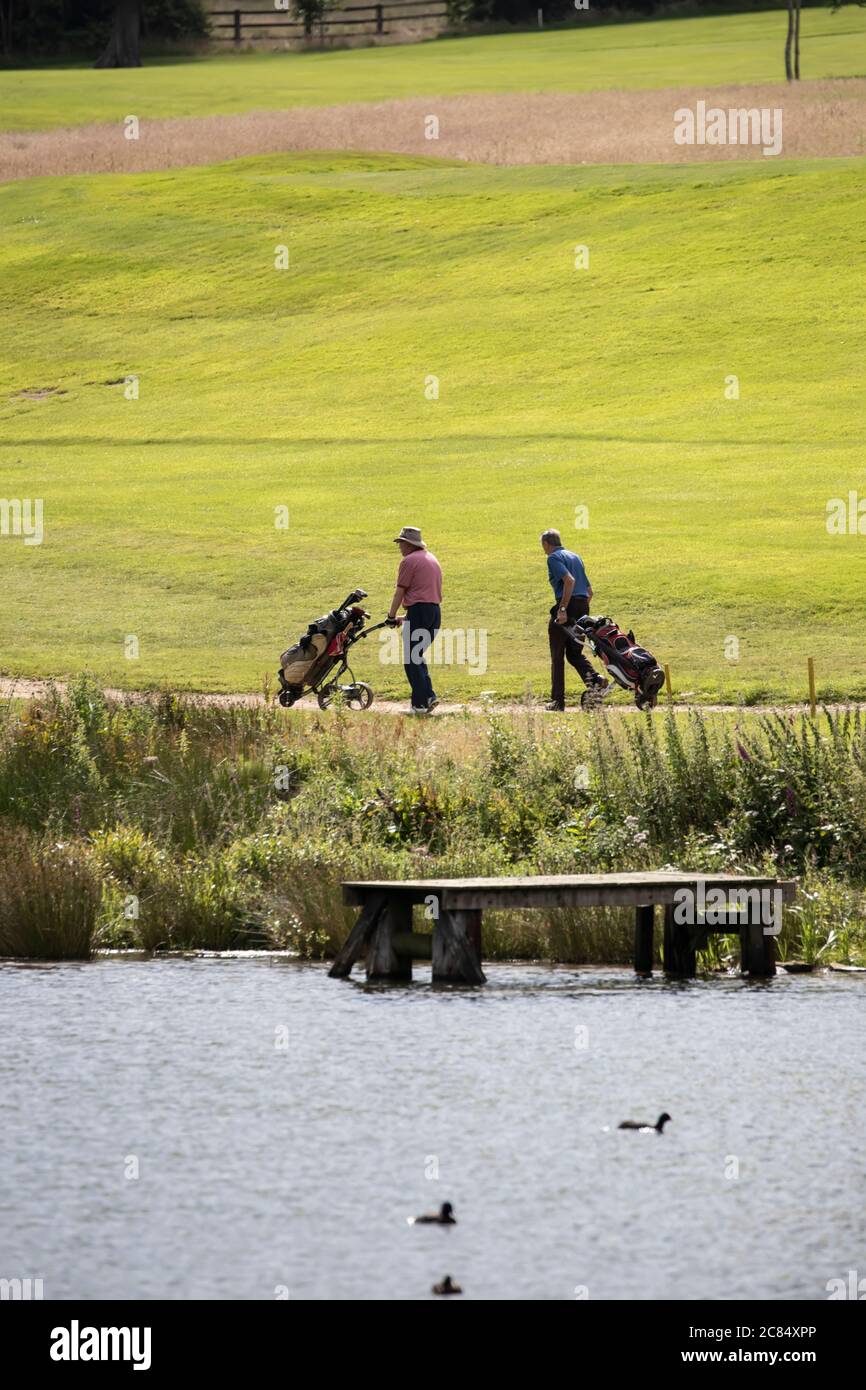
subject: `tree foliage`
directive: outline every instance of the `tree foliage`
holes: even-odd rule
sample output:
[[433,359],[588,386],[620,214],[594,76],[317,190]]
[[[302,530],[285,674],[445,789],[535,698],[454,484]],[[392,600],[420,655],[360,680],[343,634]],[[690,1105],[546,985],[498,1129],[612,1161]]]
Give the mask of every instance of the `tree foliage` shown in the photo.
[[[106,48],[114,25],[117,0],[0,0],[0,54],[11,59],[56,55],[85,55],[93,59]],[[206,37],[208,32],[207,16],[201,0],[141,0],[141,34],[145,45],[158,46],[162,41],[175,42]]]
[[306,35],[312,35],[316,26],[322,22],[328,10],[335,7],[333,0],[293,0],[293,10],[298,19],[303,22]]
[[[733,13],[787,9],[788,0],[591,0],[587,10],[577,10],[574,0],[448,0],[449,19],[456,24],[509,24],[522,27],[537,26],[539,8],[546,24],[571,20],[587,23],[638,20],[656,17],[694,17],[704,15],[722,16]],[[837,9],[849,0],[801,0],[802,9],[828,6]]]

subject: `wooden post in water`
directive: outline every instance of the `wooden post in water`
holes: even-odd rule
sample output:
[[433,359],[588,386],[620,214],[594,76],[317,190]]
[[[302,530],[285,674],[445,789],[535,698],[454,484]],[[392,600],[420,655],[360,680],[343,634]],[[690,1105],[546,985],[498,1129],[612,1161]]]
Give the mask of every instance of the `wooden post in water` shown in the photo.
[[412,954],[400,954],[396,948],[395,935],[411,935],[412,923],[412,901],[392,894],[387,900],[370,935],[366,958],[366,972],[368,980],[412,980]]
[[685,923],[676,923],[674,915],[675,909],[674,904],[666,904],[664,914],[664,928],[663,961],[665,974],[689,978],[694,978],[696,971],[696,954],[689,925]]
[[740,927],[741,972],[753,978],[770,977],[776,975],[776,963],[775,936],[766,933],[758,912],[758,921],[750,921]]
[[440,907],[438,918],[434,919],[432,959],[432,977],[434,982],[446,982],[472,984],[483,984],[485,979],[480,962],[480,933],[481,911],[476,909],[447,909]]
[[654,924],[655,910],[653,905],[641,905],[636,908],[634,959],[634,966],[636,974],[648,976],[652,974],[653,964],[654,934]]
[[467,939],[474,953],[477,963],[480,969],[482,960],[482,911],[478,909],[466,909],[465,914]]
[[382,891],[371,895],[365,902],[355,925],[343,945],[338,952],[329,973],[330,978],[344,978],[348,977],[355,962],[363,953],[385,906],[386,896]]

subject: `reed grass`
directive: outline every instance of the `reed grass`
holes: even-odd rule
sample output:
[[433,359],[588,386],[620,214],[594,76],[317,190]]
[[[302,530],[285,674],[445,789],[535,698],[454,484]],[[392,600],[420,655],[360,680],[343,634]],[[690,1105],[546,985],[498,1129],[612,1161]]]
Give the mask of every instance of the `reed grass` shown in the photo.
[[[112,701],[87,677],[22,707],[0,706],[0,825],[3,872],[0,949],[6,954],[79,955],[106,943],[155,950],[271,944],[319,957],[333,953],[352,922],[339,888],[344,878],[457,876],[646,869],[664,866],[802,876],[804,892],[785,915],[780,954],[816,962],[866,959],[866,820],[866,720],[859,709],[805,716],[657,711],[651,718],[624,712],[558,718],[537,712],[468,714],[422,723],[335,710],[323,715],[263,707],[214,707],[165,693],[141,700]],[[492,913],[486,929],[486,950],[493,956],[625,962],[630,955],[632,923],[624,912]],[[716,938],[704,958],[710,966],[724,965],[731,944]]]
[[83,845],[38,838],[24,830],[2,825],[0,829],[0,956],[49,960],[90,958],[101,902],[101,885]]

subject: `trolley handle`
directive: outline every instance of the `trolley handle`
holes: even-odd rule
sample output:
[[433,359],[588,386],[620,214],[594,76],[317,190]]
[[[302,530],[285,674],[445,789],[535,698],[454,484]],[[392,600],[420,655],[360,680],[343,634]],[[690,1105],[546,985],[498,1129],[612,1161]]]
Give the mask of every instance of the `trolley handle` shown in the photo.
[[385,627],[394,625],[387,619],[386,620],[365,628],[360,632],[356,636],[353,640],[357,641]]

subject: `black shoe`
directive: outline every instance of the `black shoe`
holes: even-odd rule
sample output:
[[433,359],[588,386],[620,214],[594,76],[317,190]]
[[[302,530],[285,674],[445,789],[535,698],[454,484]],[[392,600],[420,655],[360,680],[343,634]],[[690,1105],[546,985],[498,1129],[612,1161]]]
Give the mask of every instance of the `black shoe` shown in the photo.
[[564,712],[566,705],[551,701],[545,704],[544,709],[550,712]]

